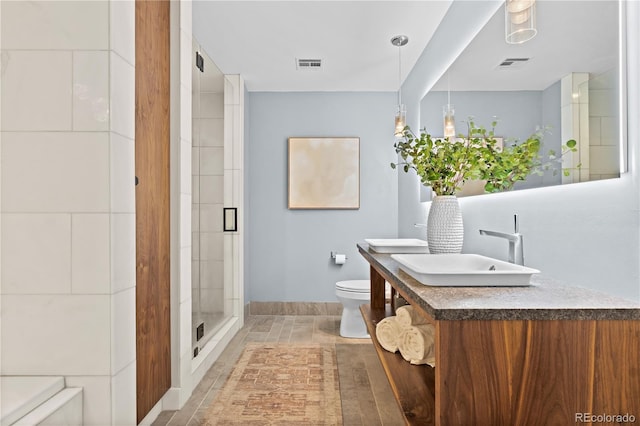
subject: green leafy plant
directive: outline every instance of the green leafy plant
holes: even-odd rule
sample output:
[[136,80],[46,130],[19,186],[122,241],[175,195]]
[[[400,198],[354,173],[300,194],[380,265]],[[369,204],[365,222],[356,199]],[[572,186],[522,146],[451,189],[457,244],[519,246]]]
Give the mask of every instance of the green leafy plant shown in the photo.
[[417,137],[409,127],[405,127],[394,147],[401,160],[397,163],[391,163],[392,168],[401,167],[406,173],[411,169],[415,170],[423,185],[430,186],[436,195],[454,195],[467,180],[474,179],[486,181],[485,192],[498,192],[512,189],[516,182],[524,180],[532,173],[541,174],[550,169],[556,171],[566,153],[577,151],[576,143],[573,139],[564,144],[560,156],[551,150],[544,159],[540,154],[541,143],[546,129],[538,129],[523,142],[514,141],[501,148],[495,136],[496,121],[492,122],[489,129],[477,125],[470,118],[466,137],[460,133],[459,138],[434,138],[423,129]]
[[417,137],[408,126],[403,130],[401,138],[394,145],[395,150],[400,156],[402,161],[390,164],[393,169],[400,165],[406,173],[411,169],[415,170],[423,185],[430,186],[437,195],[453,195],[460,188],[464,181],[472,177],[478,171],[480,159],[477,154],[479,148],[473,140],[467,139],[460,140],[455,138],[447,139],[434,138],[423,129]]
[[487,130],[483,126],[477,127],[471,118],[468,122],[468,138],[476,142],[474,146],[480,147],[476,154],[482,159],[477,163],[481,166],[476,168],[472,174],[472,178],[486,181],[485,191],[491,193],[511,190],[518,181],[523,181],[532,174],[541,175],[550,170],[554,176],[561,170],[566,177],[571,171],[562,168],[562,157],[568,153],[577,151],[577,142],[573,139],[568,141],[562,146],[560,156],[553,150],[549,150],[545,156],[540,153],[543,137],[549,132],[549,128],[539,128],[524,141],[513,140],[507,143],[504,147],[500,147],[495,138],[496,121],[491,123],[491,129]]

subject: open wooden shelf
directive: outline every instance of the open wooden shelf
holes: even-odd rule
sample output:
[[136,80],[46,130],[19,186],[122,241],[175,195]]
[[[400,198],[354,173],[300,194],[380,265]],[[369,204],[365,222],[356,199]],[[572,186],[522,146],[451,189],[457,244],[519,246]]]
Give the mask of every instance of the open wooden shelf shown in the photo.
[[367,304],[360,307],[365,322],[373,343],[391,386],[393,392],[400,406],[407,425],[435,425],[436,421],[435,410],[435,369],[427,365],[413,365],[403,359],[399,353],[391,353],[382,348],[376,337],[376,324],[387,316],[393,315],[391,307],[387,304],[384,309],[373,309]]

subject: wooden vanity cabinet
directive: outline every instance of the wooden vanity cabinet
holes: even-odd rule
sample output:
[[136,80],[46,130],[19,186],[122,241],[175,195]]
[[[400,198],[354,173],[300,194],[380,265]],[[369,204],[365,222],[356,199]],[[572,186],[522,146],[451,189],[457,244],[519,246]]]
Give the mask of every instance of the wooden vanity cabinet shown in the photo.
[[[388,258],[384,263],[376,262],[377,256],[359,245],[360,251],[371,265],[371,305],[362,305],[361,310],[373,342],[405,419],[407,425],[561,425],[590,423],[582,420],[595,416],[632,416],[640,423],[640,309],[612,307],[611,312],[616,319],[570,319],[575,316],[589,316],[589,312],[569,312],[561,319],[508,319],[515,310],[519,312],[516,317],[527,316],[516,305],[513,312],[477,312],[468,302],[460,312],[461,319],[437,319],[438,308],[429,313],[424,304],[429,302],[411,290],[417,282],[407,275],[388,267]],[[436,361],[434,368],[426,365],[411,365],[398,353],[385,352],[375,338],[375,326],[383,318],[393,314],[393,308],[384,298],[385,281],[391,284],[393,293],[398,293],[436,327],[435,341]],[[604,317],[607,309],[598,308],[594,315]],[[489,319],[472,319],[485,316]]]

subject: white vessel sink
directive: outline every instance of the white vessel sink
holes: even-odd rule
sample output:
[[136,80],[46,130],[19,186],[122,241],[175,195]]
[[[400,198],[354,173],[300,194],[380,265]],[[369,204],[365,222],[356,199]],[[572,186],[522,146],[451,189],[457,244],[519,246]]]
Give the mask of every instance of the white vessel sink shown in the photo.
[[398,262],[400,268],[421,283],[430,286],[529,286],[532,274],[541,272],[538,270],[475,254],[395,254],[390,257]]
[[427,241],[417,239],[365,239],[364,241],[368,244],[371,249],[379,253],[429,253]]

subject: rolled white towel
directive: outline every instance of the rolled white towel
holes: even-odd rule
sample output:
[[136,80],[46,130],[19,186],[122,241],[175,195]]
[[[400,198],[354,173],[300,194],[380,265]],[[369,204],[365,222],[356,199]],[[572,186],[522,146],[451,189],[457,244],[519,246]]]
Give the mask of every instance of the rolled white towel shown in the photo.
[[418,325],[427,324],[426,319],[410,305],[406,305],[401,307],[396,310],[396,315],[401,326],[408,327],[414,325]]
[[396,352],[398,349],[398,339],[401,333],[402,328],[397,321],[397,317],[391,316],[392,317],[387,317],[380,321],[376,326],[376,336],[378,341],[383,348],[390,352]]
[[435,364],[435,350],[434,346],[435,338],[435,328],[430,324],[423,324],[404,328],[398,339],[398,348],[403,358],[413,364],[427,364],[433,367]]

